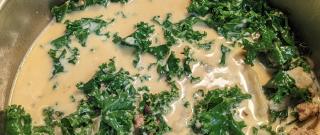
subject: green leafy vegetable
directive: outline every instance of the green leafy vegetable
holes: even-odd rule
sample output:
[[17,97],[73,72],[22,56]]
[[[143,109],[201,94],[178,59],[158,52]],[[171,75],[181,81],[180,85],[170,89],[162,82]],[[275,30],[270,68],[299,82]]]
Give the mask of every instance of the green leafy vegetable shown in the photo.
[[99,134],[128,134],[133,128],[133,120],[135,113],[135,97],[137,92],[132,83],[133,79],[128,72],[121,69],[118,72],[116,69],[115,63],[112,58],[109,63],[103,64],[99,67],[99,71],[95,74],[93,78],[86,83],[80,83],[77,85],[79,89],[83,91],[87,97],[88,101],[86,102],[102,115],[102,119],[100,123],[100,127]]
[[175,54],[173,53],[175,52],[171,52],[171,53],[168,58],[165,64],[163,65],[158,65],[157,68],[157,72],[159,73],[160,77],[166,77],[167,80],[170,81],[175,77],[179,77],[180,78],[182,76],[183,72],[183,67],[181,66],[180,59],[176,58]]
[[87,39],[90,33],[94,32],[96,35],[100,35],[100,33],[101,29],[105,27],[109,24],[115,21],[113,20],[115,19],[110,20],[110,22],[107,22],[101,19],[97,18],[81,18],[83,19],[73,21],[73,22],[68,21],[64,24],[66,24],[66,35],[69,36],[73,35],[78,39],[79,43],[83,46],[87,45],[86,44]]
[[160,17],[158,16],[156,16],[152,19],[156,22],[161,25],[162,25],[164,32],[164,36],[166,40],[168,45],[173,45],[177,43],[177,38],[179,38],[187,41],[191,43],[193,42],[202,40],[207,34],[205,32],[201,32],[193,30],[193,25],[201,21],[199,18],[191,16],[184,19],[177,23],[170,22],[172,14],[167,14],[167,16],[163,22],[160,21]]
[[227,54],[231,51],[231,49],[223,45],[221,45],[221,53],[222,55],[221,56],[220,65],[225,65],[226,61]]
[[[79,43],[83,46],[85,46],[89,34],[94,32],[97,35],[101,35],[100,30],[104,27],[113,22],[114,20],[107,22],[101,19],[97,18],[81,18],[83,19],[72,21],[74,22],[68,21],[66,23],[66,30],[64,35],[50,42],[53,47],[48,52],[52,60],[53,64],[53,70],[52,74],[53,78],[56,74],[63,72],[64,72],[64,67],[62,63],[62,61],[67,61],[68,63],[75,64],[77,63],[79,55],[80,55],[79,50],[79,49],[75,47],[71,47],[71,37],[74,36],[78,39]],[[68,56],[66,59],[66,55]]]
[[58,125],[59,123],[60,122],[56,119],[59,118],[64,114],[61,112],[57,111],[56,112],[53,108],[49,107],[43,110],[43,116],[45,117],[44,119],[45,125],[43,126],[39,126],[33,127],[33,135],[41,135],[45,134],[50,135],[54,135],[55,133],[54,127]]
[[232,109],[243,100],[250,98],[250,95],[242,93],[238,87],[233,87],[231,88],[219,89],[211,90],[205,95],[204,99],[200,101],[195,105],[194,109],[194,113],[193,117],[191,121],[191,127],[194,132],[198,134],[209,135],[209,134],[226,135],[230,134],[239,135],[245,135],[241,130],[245,127],[245,123],[242,121],[237,121],[233,119]]
[[[295,46],[295,41],[293,35],[289,26],[287,17],[281,12],[270,7],[265,0],[256,1],[254,0],[218,0],[214,1],[206,0],[193,0],[188,8],[189,13],[200,16],[204,16],[204,19],[207,25],[218,31],[218,33],[230,40],[236,41],[242,43],[246,51],[245,62],[252,65],[255,59],[260,56],[268,56],[268,58],[264,57],[259,58],[269,63],[267,65],[273,66],[275,68],[280,68],[287,67],[292,61],[294,59],[298,57],[299,53]],[[248,38],[252,39],[249,42]]]
[[78,58],[80,54],[79,53],[79,49],[78,48],[74,48],[70,51],[71,55],[68,59],[68,63],[75,64],[76,64],[76,63],[78,60]]
[[207,51],[211,49],[213,42],[209,42],[205,43],[199,43],[197,47],[200,48],[201,48]]
[[[265,88],[265,93],[269,99],[273,101],[276,104],[284,104],[282,103],[288,104],[291,106],[295,106],[300,103],[303,102],[308,101],[311,99],[311,95],[308,90],[304,89],[300,89],[295,86],[295,80],[289,76],[286,72],[282,71],[281,71],[276,74],[273,77],[267,84],[264,88]],[[281,111],[269,110],[271,122],[273,122],[278,118],[283,119],[287,117],[288,115],[288,108],[285,108],[285,109]]]
[[[193,0],[192,1],[188,8],[189,13],[197,16],[201,16],[206,24],[210,27],[214,28],[221,35],[227,39],[242,44],[245,51],[245,63],[253,65],[254,60],[258,58],[263,63],[268,67],[275,70],[275,74],[270,82],[265,87],[265,92],[269,99],[277,104],[285,102],[288,105],[294,106],[298,103],[306,101],[310,99],[310,95],[307,90],[303,90],[296,87],[294,80],[287,75],[285,71],[298,67],[298,66],[303,67],[306,72],[310,72],[310,66],[300,54],[304,54],[303,49],[300,49],[298,44],[290,27],[286,15],[280,11],[269,6],[266,0],[261,0],[259,1],[253,0]],[[221,64],[225,64],[224,59],[221,59]],[[281,115],[270,114],[277,117]]]
[[286,109],[281,111],[269,110],[270,117],[270,121],[272,122],[274,122],[279,118],[281,120],[283,120],[288,117],[288,110]]
[[133,47],[135,50],[135,54],[136,58],[133,63],[134,63],[135,68],[136,67],[140,60],[140,55],[143,53],[148,52],[155,55],[158,58],[163,58],[165,54],[167,54],[169,50],[169,48],[164,47],[166,46],[153,47],[149,48],[152,43],[150,39],[150,38],[154,31],[154,26],[152,25],[150,25],[144,22],[140,22],[135,26],[136,30],[130,35],[124,38],[122,38],[116,34],[114,36],[113,42],[117,44],[125,45],[126,46]]
[[191,74],[192,72],[191,67],[191,63],[195,61],[196,61],[192,56],[191,52],[189,51],[192,50],[188,47],[186,47],[185,49],[184,47],[183,55],[184,53],[183,66],[183,71],[186,76],[192,75]]
[[79,106],[78,107],[77,111],[61,119],[61,126],[62,134],[65,135],[87,134],[88,134],[92,132],[92,128],[91,127],[93,122],[92,119],[94,116],[93,108],[91,108],[91,106],[85,102],[81,102]]
[[31,135],[32,133],[32,124],[31,126],[32,121],[31,116],[27,113],[25,111],[22,106],[18,105],[11,105],[5,109],[5,116],[4,120],[5,124],[5,134],[10,135]]
[[171,127],[169,127],[163,117],[163,115],[167,113],[170,108],[170,105],[179,95],[177,87],[173,84],[171,84],[172,89],[169,91],[163,91],[157,94],[146,94],[148,93],[143,94],[143,98],[139,105],[139,112],[143,115],[144,119],[144,123],[138,130],[139,134],[156,134],[160,135],[165,133],[171,131]]
[[[51,10],[51,12],[53,16],[57,22],[61,22],[64,19],[65,15],[74,11],[83,10],[88,7],[90,6],[97,5],[107,6],[107,5],[109,1],[107,0],[67,0],[66,2],[61,5],[57,6],[54,6]],[[127,0],[111,0],[111,2],[116,2],[125,3],[129,1]]]
[[286,72],[282,71],[280,71],[272,78],[265,87],[267,96],[276,103],[278,103],[283,102],[285,98],[291,98],[291,104],[296,104],[300,102],[307,101],[310,99],[310,93],[306,90],[297,88],[295,85],[295,80],[289,76]]

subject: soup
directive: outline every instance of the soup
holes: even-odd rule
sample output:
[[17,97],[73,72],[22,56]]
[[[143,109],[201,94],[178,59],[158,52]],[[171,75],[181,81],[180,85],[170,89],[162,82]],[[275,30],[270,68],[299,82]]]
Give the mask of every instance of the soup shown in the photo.
[[[51,118],[58,123],[52,128],[55,134],[103,134],[104,129],[106,134],[217,134],[241,134],[252,134],[291,133],[296,130],[307,133],[317,131],[317,121],[316,116],[319,110],[317,94],[318,87],[317,82],[312,72],[307,72],[303,66],[299,65],[278,73],[274,68],[268,67],[265,62],[258,59],[250,65],[246,61],[249,52],[244,42],[239,42],[221,33],[221,29],[215,30],[205,21],[205,17],[195,17],[190,14],[190,5],[197,1],[141,0],[135,0],[124,3],[110,3],[106,6],[96,5],[91,6],[82,11],[76,11],[66,15],[63,19],[64,23],[53,20],[43,31],[32,45],[20,67],[13,85],[10,104],[23,106],[24,110],[31,116],[33,128],[48,124],[43,109],[49,108],[58,115]],[[72,120],[70,116],[80,115],[80,120],[83,113],[78,114],[80,107],[87,103],[94,111],[88,114],[91,118],[78,123]],[[134,90],[136,94],[123,96],[123,102],[130,102],[134,109],[125,108],[126,104],[119,101],[120,106],[113,106],[115,110],[106,107],[106,102],[112,105],[117,104],[123,93],[119,94],[121,90]],[[264,40],[265,34],[252,32],[251,36],[246,37],[247,41]],[[205,125],[207,116],[218,124]],[[220,103],[205,112],[202,107],[212,105],[216,102]],[[104,63],[115,65],[117,71],[111,71]],[[295,84],[288,82],[284,85],[276,86],[283,79],[287,79]],[[294,106],[290,106],[288,101],[295,98],[299,99]],[[304,120],[301,110],[311,109]],[[109,81],[104,80],[102,73],[110,76],[115,75]],[[285,92],[268,95],[268,91],[276,90]],[[210,91],[230,91],[229,94],[218,94]],[[301,94],[291,94],[291,89],[297,89]],[[308,99],[302,99],[302,95],[313,95]],[[80,1],[76,4],[91,4],[87,1]],[[224,113],[220,116],[215,116],[215,111]],[[289,49],[279,47],[281,51],[292,51]],[[119,82],[127,83],[115,86]],[[298,116],[290,115],[294,111]],[[300,126],[301,121],[307,123]],[[72,4],[69,0],[65,5]],[[275,76],[281,76],[279,81]],[[34,128],[39,130],[47,128]],[[289,86],[290,91],[286,91]],[[219,110],[219,106],[224,107]],[[98,93],[102,95],[93,95]]]

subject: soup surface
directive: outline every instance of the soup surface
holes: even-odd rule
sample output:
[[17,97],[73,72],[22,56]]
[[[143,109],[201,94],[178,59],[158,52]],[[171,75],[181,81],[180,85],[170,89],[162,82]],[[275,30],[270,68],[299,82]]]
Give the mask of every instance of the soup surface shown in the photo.
[[[161,78],[157,72],[157,67],[147,68],[151,64],[158,61],[155,57],[146,53],[142,55],[138,66],[136,68],[132,63],[135,58],[135,50],[131,48],[115,44],[111,37],[92,34],[89,35],[85,47],[81,46],[76,38],[71,38],[71,46],[79,48],[79,59],[74,65],[62,60],[64,67],[64,72],[58,74],[52,77],[52,60],[47,52],[52,48],[51,41],[59,37],[65,33],[65,24],[52,21],[43,31],[31,47],[19,69],[14,86],[12,88],[12,95],[10,104],[15,104],[22,105],[26,111],[31,115],[34,125],[44,125],[42,111],[44,108],[51,107],[55,110],[63,112],[66,116],[76,111],[80,100],[86,98],[80,90],[76,87],[77,83],[89,81],[98,69],[99,65],[106,62],[110,59],[114,58],[116,66],[127,71],[132,75],[138,74],[148,76],[147,81],[142,81],[137,78],[135,78],[133,83],[134,87],[147,86],[150,88],[150,93],[158,93],[170,89],[165,78]],[[194,43],[179,39],[177,45],[172,46],[171,49],[175,53],[176,57],[182,59],[184,56],[183,52],[186,47],[189,47],[195,59],[191,66],[192,76],[201,78],[194,82],[190,82],[190,78],[186,77],[176,78],[176,83],[179,89],[179,97],[170,105],[171,109],[164,116],[166,122],[172,129],[167,134],[177,135],[192,133],[189,125],[193,115],[193,106],[199,101],[195,98],[195,94],[200,88],[206,92],[213,89],[237,86],[241,89],[243,93],[249,93],[251,98],[243,100],[234,110],[234,119],[245,122],[246,126],[241,130],[246,134],[253,134],[253,130],[260,125],[266,125],[270,123],[268,111],[269,107],[269,102],[264,94],[262,87],[270,81],[272,71],[266,68],[263,64],[256,60],[253,67],[244,63],[244,51],[241,46],[230,41],[219,35],[216,31],[202,23],[198,23],[192,27],[198,31],[204,32],[208,35],[203,40],[210,43],[211,49],[202,49],[197,47]],[[117,32],[120,37],[126,37],[135,31],[135,25],[142,21],[154,25],[155,31],[151,37],[152,45],[160,45],[166,42],[163,35],[163,29],[151,19],[155,16],[159,16],[164,19],[168,13],[172,14],[172,22],[178,22],[189,16],[187,8],[191,2],[187,0],[134,0],[126,4],[112,3],[105,7],[96,5],[88,8],[83,11],[77,11],[66,15],[65,20],[74,21],[83,18],[95,18],[99,17],[104,20],[115,20],[100,31],[113,34]],[[290,120],[278,121],[271,124],[274,129],[286,127],[283,130],[288,131],[297,124],[286,125]],[[232,48],[226,57],[225,65],[221,64],[221,56],[222,58],[221,46]],[[265,131],[259,131],[259,134],[269,134]]]

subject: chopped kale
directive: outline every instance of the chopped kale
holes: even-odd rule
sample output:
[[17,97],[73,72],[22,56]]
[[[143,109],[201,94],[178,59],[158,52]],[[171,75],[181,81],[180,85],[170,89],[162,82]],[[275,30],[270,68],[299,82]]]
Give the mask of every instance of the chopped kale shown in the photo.
[[133,47],[135,52],[135,59],[133,62],[134,66],[136,67],[139,63],[141,54],[149,51],[157,57],[163,57],[162,54],[163,56],[165,52],[160,52],[163,51],[163,48],[156,48],[150,49],[150,46],[152,43],[150,39],[150,38],[154,31],[154,26],[152,25],[150,25],[144,22],[140,22],[135,26],[136,30],[131,34],[128,36],[124,38],[121,38],[118,34],[114,34],[113,37],[113,41],[114,43],[130,47]]
[[274,122],[278,119],[283,120],[288,117],[288,110],[286,109],[281,111],[269,110],[270,117],[269,115],[270,119],[271,120],[269,121]]
[[64,71],[64,68],[60,60],[64,58],[67,52],[66,49],[60,50],[62,51],[58,50],[50,49],[48,53],[50,57],[51,58],[53,63],[53,67],[52,76],[56,76],[55,75]]
[[[170,108],[170,103],[176,99],[179,95],[178,90],[174,89],[173,89],[169,91],[164,91],[157,94],[143,94],[143,99],[140,103],[140,106],[139,111],[143,113],[149,113],[151,112],[157,114],[163,114],[167,113],[169,108]],[[146,107],[147,107],[149,112],[145,112]]]
[[115,2],[126,3],[129,1],[127,0],[110,0],[111,2]]
[[69,48],[69,45],[71,41],[68,35],[64,35],[60,37],[52,41],[51,40],[51,45],[53,45],[55,49],[59,49],[64,48],[64,47]]
[[[67,21],[66,24],[66,30],[64,35],[50,42],[53,47],[48,52],[53,62],[53,70],[52,74],[53,78],[56,74],[63,72],[64,72],[64,67],[62,63],[61,64],[62,60],[66,59],[67,62],[72,64],[76,64],[78,60],[79,55],[79,49],[75,47],[71,48],[71,36],[75,36],[78,40],[81,45],[85,47],[87,39],[89,35],[89,34],[93,32],[97,35],[101,35],[100,30],[104,27],[114,21],[107,22],[98,18],[81,18],[83,19],[72,21],[74,22]],[[67,58],[64,56],[68,55],[69,57]]]
[[86,44],[87,39],[90,33],[94,32],[96,35],[100,35],[101,32],[100,32],[102,28],[115,21],[113,20],[115,19],[110,20],[110,22],[107,22],[99,18],[81,18],[83,19],[73,21],[73,22],[68,21],[64,24],[66,24],[66,35],[69,36],[73,35],[78,39],[79,43],[83,46],[87,45]]
[[61,112],[57,111],[56,112],[53,108],[49,107],[45,109],[44,108],[43,113],[45,125],[43,126],[39,126],[33,127],[33,135],[40,135],[45,134],[50,135],[54,135],[55,133],[54,127],[58,125],[59,123],[60,122],[56,119],[62,116],[64,114]]
[[310,100],[310,93],[306,90],[297,88],[295,85],[295,80],[289,76],[286,72],[282,71],[281,71],[276,74],[273,77],[268,83],[265,87],[265,92],[269,98],[270,99],[274,101],[275,103],[279,103],[284,101],[284,99],[289,97],[292,105],[298,104],[298,103]]
[[115,43],[119,43],[122,45],[124,45],[135,48],[137,52],[146,52],[150,45],[151,45],[151,41],[150,38],[154,31],[154,26],[152,25],[150,25],[144,22],[140,22],[135,26],[136,30],[130,35],[124,38],[120,38],[123,40],[116,40]]
[[93,110],[92,106],[85,102],[81,102],[79,106],[78,107],[77,111],[61,119],[61,130],[63,135],[85,134],[88,134],[92,132],[92,128],[91,127],[93,122],[92,119],[94,117],[95,113]]
[[76,48],[74,48],[70,51],[71,55],[68,59],[68,63],[75,64],[76,64],[76,63],[78,60],[78,58],[80,54],[79,53],[79,49],[75,47]]
[[[188,8],[188,12],[196,16],[201,16],[206,24],[210,27],[214,28],[221,35],[227,39],[242,44],[245,51],[245,57],[244,62],[247,64],[253,65],[254,60],[258,59],[268,67],[274,69],[275,73],[276,73],[272,80],[265,86],[265,92],[269,99],[276,103],[288,102],[283,100],[289,98],[289,104],[287,105],[294,106],[311,98],[307,90],[298,89],[295,85],[295,81],[284,72],[299,66],[303,67],[306,72],[310,71],[310,67],[306,61],[300,55],[304,53],[299,50],[298,42],[295,41],[294,35],[289,26],[287,17],[280,11],[269,6],[266,0],[257,1],[251,0],[217,0],[213,1],[207,0],[192,0],[192,1]],[[221,64],[225,63],[224,59],[221,59]]]
[[199,18],[191,16],[184,19],[177,23],[170,22],[172,14],[167,14],[167,16],[163,22],[160,21],[160,17],[159,16],[155,16],[153,19],[155,22],[161,25],[162,25],[164,32],[164,36],[166,40],[168,45],[173,45],[177,43],[177,38],[185,40],[191,43],[193,42],[202,40],[207,34],[205,32],[201,32],[193,30],[193,25],[201,21]]
[[197,47],[200,48],[201,48],[207,51],[210,50],[211,50],[211,49],[213,42],[208,42],[204,43],[198,43]]
[[234,108],[243,100],[250,98],[250,95],[242,93],[238,87],[231,87],[233,88],[218,89],[212,90],[207,93],[204,98],[195,105],[194,109],[194,113],[193,117],[191,121],[191,127],[193,131],[198,134],[208,135],[209,134],[217,134],[222,135],[235,134],[244,135],[242,129],[247,125],[242,121],[238,121],[234,120],[232,110]]
[[22,106],[18,105],[10,105],[12,106],[8,106],[5,110],[5,116],[4,120],[5,124],[4,125],[5,130],[5,134],[10,135],[31,135],[32,133],[32,120],[30,114],[26,113]]
[[167,80],[170,81],[175,77],[180,77],[178,78],[182,77],[183,73],[183,67],[181,66],[180,59],[176,58],[175,54],[173,53],[175,52],[171,52],[171,53],[166,62],[164,65],[158,65],[157,67],[157,71],[161,78],[162,77],[166,77]]
[[[61,22],[64,19],[65,15],[74,11],[83,10],[88,7],[90,6],[97,5],[107,6],[107,5],[109,1],[107,0],[69,0],[65,1],[62,5],[56,6],[54,6],[51,10],[51,12],[53,16],[57,22]],[[111,2],[116,2],[125,3],[129,1],[127,0],[111,0]]]
[[[308,101],[312,98],[308,90],[304,89],[300,89],[295,86],[295,80],[289,76],[286,72],[282,71],[281,71],[276,74],[273,77],[264,87],[266,96],[276,104],[279,104],[284,103],[289,105],[290,106],[295,106],[300,103],[303,102]],[[270,117],[270,121],[272,122],[276,120],[278,118],[283,119],[287,117],[288,115],[288,108],[285,108],[285,110],[279,111],[271,110],[269,111]]]
[[268,132],[270,135],[277,135],[277,132],[273,130],[271,126],[269,125],[262,125],[258,128],[261,130],[264,130]]
[[150,75],[144,75],[136,74],[138,75],[134,75],[138,78],[138,81],[139,79],[141,83],[142,82],[148,81],[152,78],[151,77]]
[[[252,65],[254,60],[258,57],[268,62],[267,66],[272,66],[279,69],[286,67],[292,62],[292,60],[298,57],[299,53],[295,46],[295,40],[292,32],[288,24],[288,19],[283,13],[276,9],[270,7],[265,0],[258,1],[250,0],[218,0],[214,1],[206,0],[193,0],[188,8],[189,13],[200,16],[204,16],[206,24],[218,31],[218,33],[230,40],[236,41],[242,43],[246,51],[245,62]],[[250,42],[247,38],[253,39]],[[267,58],[262,56],[268,56]]]
[[170,49],[168,45],[164,44],[164,45],[155,46],[153,47],[149,47],[147,51],[152,55],[153,55],[158,59],[156,60],[161,60],[165,58],[170,52]]
[[227,54],[230,53],[231,49],[223,45],[221,45],[221,56],[220,65],[225,65],[226,61]]
[[135,99],[133,98],[126,98],[128,97],[127,93],[122,95],[117,96],[111,97],[113,96],[107,97],[104,101],[104,106],[101,112],[102,113],[99,132],[101,133],[99,134],[128,134],[132,132],[134,116],[135,114],[135,104],[134,106]]
[[288,69],[290,69],[288,70],[293,69],[297,67],[302,67],[306,73],[307,72],[310,73],[312,69],[311,68],[310,64],[307,62],[306,58],[302,57],[298,57],[298,58],[292,60],[292,62],[289,66]]
[[[193,58],[189,47],[185,47],[183,52],[184,56],[184,57],[182,60],[182,61],[178,58],[176,56],[174,52],[171,52],[171,53],[164,64],[163,65],[159,64],[157,66],[157,71],[160,77],[165,77],[167,81],[171,82],[173,78],[176,77],[180,78],[184,76],[189,77],[192,79],[196,79],[191,76],[192,71],[191,70],[191,62],[195,61],[195,59]],[[194,81],[196,80],[191,80]]]
[[161,135],[166,133],[167,132],[171,131],[171,127],[169,127],[163,117],[163,115],[167,113],[170,108],[170,104],[179,96],[178,90],[174,84],[170,85],[174,85],[170,91],[163,91],[157,94],[149,94],[145,93],[143,94],[143,98],[139,105],[139,112],[143,115],[144,119],[144,123],[140,128],[139,126],[138,133],[141,134],[157,134]]
[[83,91],[87,97],[88,101],[86,101],[89,105],[93,107],[102,117],[100,124],[100,134],[128,134],[133,127],[133,121],[135,113],[135,97],[137,94],[137,90],[133,86],[133,79],[128,72],[121,69],[117,71],[114,60],[112,58],[109,63],[102,64],[99,68],[99,71],[95,74],[93,78],[86,83],[80,83],[77,85],[79,89]]
[[183,62],[183,71],[186,76],[190,76],[192,72],[191,67],[191,63],[195,61],[196,61],[193,57],[191,52],[189,51],[192,50],[188,47],[186,47],[185,49],[184,47],[183,55],[184,53],[184,58],[182,62]]

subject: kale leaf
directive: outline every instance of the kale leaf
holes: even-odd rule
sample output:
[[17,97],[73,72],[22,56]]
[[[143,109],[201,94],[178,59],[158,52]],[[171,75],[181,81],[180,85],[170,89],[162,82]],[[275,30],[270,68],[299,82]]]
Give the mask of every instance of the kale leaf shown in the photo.
[[240,130],[245,127],[245,123],[242,121],[237,121],[233,119],[232,109],[237,105],[243,100],[250,98],[250,94],[243,94],[240,89],[241,88],[235,87],[230,87],[232,88],[218,89],[212,90],[207,93],[204,98],[195,105],[194,109],[194,113],[193,117],[191,121],[191,127],[194,132],[200,134],[208,135],[209,134],[213,134],[226,135],[230,134],[241,135],[245,134]]
[[[252,65],[254,60],[258,57],[264,61],[267,61],[267,65],[277,69],[283,69],[289,65],[295,65],[290,63],[299,56],[299,52],[295,45],[293,34],[289,26],[287,17],[281,12],[270,7],[265,0],[258,1],[252,0],[218,0],[214,1],[206,0],[192,0],[192,1],[188,8],[189,13],[194,15],[203,16],[207,25],[218,31],[218,33],[230,40],[242,43],[246,51],[245,56],[245,62]],[[252,39],[249,42],[248,38]]]
[[[76,64],[80,55],[79,50],[77,47],[72,47],[71,44],[71,37],[74,36],[78,39],[78,41],[81,45],[82,46],[86,46],[86,42],[88,37],[90,33],[94,33],[97,35],[101,35],[101,29],[114,21],[113,19],[109,22],[103,20],[99,18],[81,18],[83,19],[72,21],[66,21],[66,30],[64,35],[52,41],[51,42],[52,47],[49,51],[48,53],[51,59],[52,59],[53,65],[52,77],[59,73],[64,72],[64,67],[62,63],[62,61],[66,61],[71,64]],[[65,57],[68,56],[67,58]]]
[[310,93],[306,90],[297,88],[295,85],[295,80],[288,75],[285,71],[281,71],[274,75],[274,76],[265,86],[265,90],[267,95],[270,99],[276,103],[280,103],[284,101],[285,99],[289,97],[292,105],[296,104],[300,102],[308,101],[310,98]]
[[63,113],[58,111],[56,111],[52,108],[50,107],[43,109],[43,113],[45,125],[41,126],[37,126],[33,127],[33,135],[41,135],[45,134],[50,135],[54,135],[55,133],[55,129],[54,131],[55,126],[58,126],[59,124],[58,118],[62,117]]
[[86,44],[87,39],[90,33],[94,32],[96,35],[100,35],[100,33],[101,29],[105,27],[109,24],[115,21],[113,20],[115,19],[110,20],[110,22],[107,22],[101,19],[97,18],[81,18],[80,20],[76,20],[72,22],[70,21],[66,21],[66,35],[69,36],[73,35],[78,39],[79,43],[83,46],[87,45]]
[[115,59],[111,59],[109,63],[102,64],[92,79],[85,83],[80,83],[76,86],[84,92],[87,97],[88,101],[85,101],[101,115],[100,129],[99,134],[126,134],[130,133],[133,128],[133,121],[135,113],[135,98],[137,94],[137,90],[133,86],[133,79],[128,72],[121,69],[117,71],[114,60]]
[[166,77],[166,80],[170,81],[175,77],[182,77],[183,73],[183,67],[181,65],[181,61],[178,57],[177,59],[176,56],[174,52],[171,52],[171,53],[168,58],[165,64],[163,65],[158,64],[157,69],[157,71],[161,78],[162,77]]
[[136,68],[140,61],[140,55],[147,52],[154,55],[157,59],[164,58],[164,56],[168,54],[169,50],[169,48],[164,45],[159,46],[155,47],[150,47],[150,46],[152,43],[150,38],[154,31],[154,26],[152,25],[150,25],[144,22],[140,22],[135,26],[136,30],[131,34],[128,36],[124,38],[122,38],[116,34],[114,36],[113,41],[114,43],[126,46],[131,47],[135,49],[134,51],[136,58],[133,62],[133,63]]
[[207,34],[205,33],[207,32],[202,32],[193,30],[193,26],[197,23],[201,21],[198,17],[195,17],[191,16],[184,19],[177,23],[173,23],[171,20],[171,18],[172,14],[167,14],[167,17],[161,22],[159,16],[156,16],[152,19],[156,22],[162,26],[164,32],[164,36],[167,42],[168,43],[166,44],[171,46],[177,43],[177,38],[185,40],[191,43],[202,40]]
[[178,98],[179,94],[177,87],[173,84],[170,85],[173,85],[170,91],[163,91],[161,92],[156,94],[144,93],[143,96],[142,100],[139,105],[139,109],[138,111],[143,115],[144,119],[144,123],[138,130],[138,134],[156,134],[160,135],[165,133],[171,131],[171,127],[169,127],[163,117],[164,114],[168,113],[168,112],[170,108],[170,104],[177,98]]
[[93,110],[92,106],[91,106],[87,103],[84,101],[82,101],[79,105],[77,111],[61,119],[61,130],[63,135],[67,135],[86,134],[90,134],[92,131],[92,122],[93,124],[92,118],[94,118],[95,114],[95,113]]
[[[64,4],[58,6],[54,6],[51,10],[51,12],[53,16],[57,22],[61,22],[64,19],[65,15],[74,11],[83,10],[88,7],[90,6],[97,5],[107,6],[107,5],[109,1],[107,0],[67,0],[67,1],[63,3]],[[111,0],[111,2],[118,2],[125,3],[129,1],[127,0]]]
[[[307,62],[304,57],[301,56],[303,53],[295,38],[293,33],[288,23],[288,19],[285,14],[280,11],[269,6],[266,0],[213,0],[192,0],[192,1],[188,8],[189,13],[196,16],[200,16],[208,26],[213,28],[221,35],[227,39],[242,44],[245,51],[245,57],[244,62],[247,64],[253,65],[254,60],[258,59],[268,67],[274,69],[275,74],[270,81],[265,87],[265,92],[268,98],[277,104],[285,102],[289,102],[288,105],[294,106],[298,103],[306,101],[310,99],[310,94],[308,91],[297,88],[294,81],[285,71],[298,67],[303,67],[306,72],[310,72],[310,66]],[[220,63],[224,63],[222,58]],[[285,101],[285,99],[289,99],[289,101]],[[277,117],[281,115],[273,115]]]
[[30,114],[26,113],[22,106],[18,105],[10,105],[12,106],[8,106],[5,110],[5,116],[4,120],[5,124],[5,134],[8,135],[31,135],[32,133],[32,120]]
[[230,53],[231,49],[223,45],[221,45],[221,56],[220,65],[225,65],[226,61],[227,54]]
[[310,101],[311,97],[311,95],[309,91],[305,89],[301,89],[296,87],[295,84],[295,80],[288,75],[285,71],[281,71],[277,73],[276,73],[270,81],[264,87],[266,96],[271,100],[272,100],[274,104],[284,104],[282,103],[288,104],[287,108],[284,108],[284,110],[269,110],[270,117],[270,121],[273,122],[278,118],[283,119],[287,117],[288,115],[288,106],[295,106],[301,102]]

